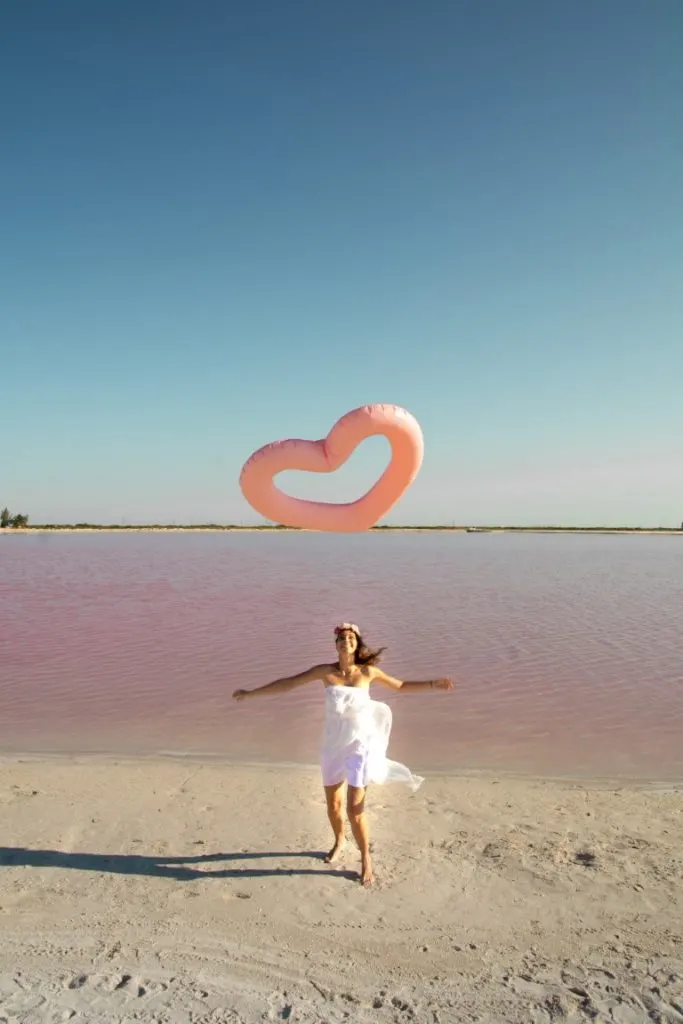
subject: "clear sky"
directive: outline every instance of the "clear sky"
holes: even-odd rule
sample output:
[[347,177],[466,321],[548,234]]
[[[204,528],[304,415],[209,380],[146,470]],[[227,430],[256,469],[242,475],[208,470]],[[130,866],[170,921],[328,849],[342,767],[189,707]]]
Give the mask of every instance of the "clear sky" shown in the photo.
[[[322,437],[341,414],[363,403],[388,402],[406,406],[423,424],[426,452],[422,472],[387,522],[676,525],[683,520],[683,3],[679,0],[388,0],[376,2],[177,0],[39,0],[0,6],[0,504],[29,514],[32,522],[260,522],[238,491],[239,468],[255,448],[283,436]],[[285,473],[281,486],[308,498],[350,501],[369,487],[386,462],[387,442],[374,438],[334,478]]]

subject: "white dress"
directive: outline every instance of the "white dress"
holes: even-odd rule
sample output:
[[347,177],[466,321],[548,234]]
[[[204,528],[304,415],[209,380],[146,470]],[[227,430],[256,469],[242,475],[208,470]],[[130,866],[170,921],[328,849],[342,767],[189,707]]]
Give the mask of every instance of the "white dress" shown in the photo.
[[392,724],[392,712],[388,705],[370,699],[369,688],[332,685],[325,689],[325,712],[322,757],[323,784],[328,787],[346,781],[353,787],[364,787],[371,783],[403,782],[415,792],[424,781],[422,777],[414,775],[405,765],[389,760],[386,756]]

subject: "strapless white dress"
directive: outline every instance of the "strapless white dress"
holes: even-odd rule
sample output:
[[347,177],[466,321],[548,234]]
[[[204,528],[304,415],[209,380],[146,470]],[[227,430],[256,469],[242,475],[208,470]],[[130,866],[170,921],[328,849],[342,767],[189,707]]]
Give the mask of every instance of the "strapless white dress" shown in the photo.
[[322,756],[323,784],[328,787],[345,781],[353,787],[364,787],[371,783],[382,784],[390,782],[406,783],[415,793],[425,779],[415,775],[405,766],[386,757],[392,724],[392,712],[388,705],[372,700],[367,688],[340,686],[328,686],[325,691],[325,711]]

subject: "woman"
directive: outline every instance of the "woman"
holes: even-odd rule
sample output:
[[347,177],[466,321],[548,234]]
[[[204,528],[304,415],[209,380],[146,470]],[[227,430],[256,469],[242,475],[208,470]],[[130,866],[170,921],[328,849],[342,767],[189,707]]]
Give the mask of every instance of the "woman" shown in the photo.
[[233,695],[235,699],[242,700],[260,695],[286,692],[312,681],[323,680],[326,689],[324,738],[322,757],[322,770],[328,815],[334,834],[334,844],[325,861],[332,864],[340,857],[344,841],[343,788],[348,785],[346,806],[350,827],[361,854],[361,884],[367,888],[373,883],[373,875],[365,810],[365,789],[370,782],[404,781],[415,791],[423,781],[402,764],[388,760],[386,756],[392,721],[391,711],[388,705],[370,700],[369,686],[373,681],[397,691],[452,690],[454,685],[450,678],[423,681],[403,682],[384,673],[377,665],[384,648],[374,651],[368,649],[357,626],[350,622],[335,627],[335,641],[338,657],[336,662],[316,665],[297,675],[283,678],[252,690],[238,689]]

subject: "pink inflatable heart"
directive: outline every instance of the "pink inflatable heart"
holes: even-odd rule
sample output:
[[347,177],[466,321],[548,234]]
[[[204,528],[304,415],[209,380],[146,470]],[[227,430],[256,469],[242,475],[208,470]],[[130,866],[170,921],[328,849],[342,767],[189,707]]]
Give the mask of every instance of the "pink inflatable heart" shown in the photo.
[[[416,419],[404,409],[391,405],[372,405],[356,409],[343,416],[332,428],[326,438],[317,441],[290,439],[271,443],[256,451],[243,466],[240,476],[240,487],[248,503],[264,517],[281,525],[328,532],[355,532],[368,530],[387,514],[416,477],[422,462],[424,447],[422,431]],[[377,434],[384,435],[390,442],[392,453],[390,464],[377,482],[364,496],[354,502],[334,504],[294,498],[281,492],[272,481],[277,473],[287,470],[299,470],[329,474],[340,468],[364,439]]]

